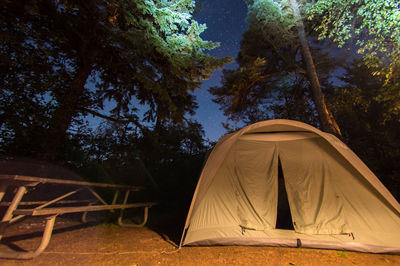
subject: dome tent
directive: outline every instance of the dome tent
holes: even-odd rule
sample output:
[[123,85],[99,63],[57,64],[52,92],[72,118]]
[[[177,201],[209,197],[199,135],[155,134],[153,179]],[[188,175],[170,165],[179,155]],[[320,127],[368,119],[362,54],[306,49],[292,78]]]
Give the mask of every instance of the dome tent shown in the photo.
[[[400,205],[374,174],[368,168],[347,146],[334,136],[300,122],[280,119],[255,123],[220,139],[209,156],[200,176],[187,217],[180,245],[254,245],[304,247],[338,249],[379,253],[383,252],[400,253]],[[277,229],[278,201],[282,192],[278,187],[278,169],[280,165],[294,230]]]

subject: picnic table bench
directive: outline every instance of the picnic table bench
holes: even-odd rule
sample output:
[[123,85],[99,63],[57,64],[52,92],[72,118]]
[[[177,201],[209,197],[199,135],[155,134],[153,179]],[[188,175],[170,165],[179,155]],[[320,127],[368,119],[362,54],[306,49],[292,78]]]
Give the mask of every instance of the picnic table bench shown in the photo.
[[[118,221],[119,226],[132,227],[141,227],[146,224],[148,217],[148,209],[157,203],[151,202],[128,203],[128,198],[131,192],[141,191],[144,187],[101,183],[56,179],[14,175],[0,175],[0,206],[6,206],[8,207],[2,218],[0,225],[0,241],[7,227],[7,226],[27,216],[40,216],[45,218],[46,223],[40,245],[35,251],[0,251],[0,258],[17,259],[31,259],[41,254],[49,244],[53,229],[56,217],[59,215],[70,213],[83,213],[81,221],[86,222],[86,216],[88,212],[97,211],[111,211],[120,210]],[[35,187],[40,184],[49,185],[47,184],[59,185],[65,188],[71,189],[71,191],[50,200],[25,202],[21,200],[30,188]],[[130,208],[144,208],[144,214],[142,223],[138,224],[125,224],[122,219],[124,210]],[[114,196],[111,204],[109,204],[92,188],[101,188],[115,190]],[[93,199],[65,200],[65,199],[84,190],[89,191]],[[14,193],[11,202],[1,202],[7,193]],[[124,192],[122,203],[117,204],[120,192]],[[19,208],[19,206],[37,206],[33,208]],[[72,206],[75,204],[86,204],[88,205]],[[47,207],[51,205],[62,205],[55,207]],[[9,187],[17,188],[13,192]]]

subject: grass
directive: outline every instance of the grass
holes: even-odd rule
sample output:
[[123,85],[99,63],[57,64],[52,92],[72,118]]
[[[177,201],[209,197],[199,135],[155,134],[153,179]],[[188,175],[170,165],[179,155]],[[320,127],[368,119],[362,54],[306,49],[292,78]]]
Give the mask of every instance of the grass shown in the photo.
[[342,251],[338,251],[337,254],[339,257],[347,258],[348,256],[348,254],[346,252]]
[[114,223],[104,223],[99,225],[96,227],[102,228],[106,228],[113,229],[120,228],[120,226]]

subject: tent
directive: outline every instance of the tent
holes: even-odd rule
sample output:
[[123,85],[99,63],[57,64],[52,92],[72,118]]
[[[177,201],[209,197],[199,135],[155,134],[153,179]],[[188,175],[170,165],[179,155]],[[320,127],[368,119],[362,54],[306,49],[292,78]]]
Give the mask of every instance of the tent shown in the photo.
[[[251,245],[324,248],[379,253],[400,253],[400,205],[380,181],[358,157],[342,142],[337,137],[300,122],[280,119],[259,122],[246,127],[234,133],[223,136],[218,142],[210,154],[201,173],[190,207],[180,245]],[[292,228],[280,227],[276,222],[281,212],[286,212]],[[280,202],[285,196],[288,203],[286,210]]]

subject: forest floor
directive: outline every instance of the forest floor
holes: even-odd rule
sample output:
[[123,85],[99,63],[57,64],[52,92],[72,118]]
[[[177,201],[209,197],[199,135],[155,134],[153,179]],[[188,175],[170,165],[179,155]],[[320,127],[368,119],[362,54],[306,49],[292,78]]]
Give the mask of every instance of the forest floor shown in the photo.
[[[171,213],[165,213],[161,212],[154,207],[156,212],[153,216],[150,209],[150,220],[147,228],[122,228],[113,224],[96,222],[82,225],[77,219],[60,217],[56,219],[55,229],[49,245],[45,251],[35,259],[26,261],[8,260],[0,259],[0,265],[154,265],[319,265],[400,265],[400,256],[384,254],[370,254],[344,251],[298,248],[267,247],[231,246],[188,247],[177,250],[176,245],[179,239],[182,228],[182,220],[173,220],[161,217],[171,217]],[[38,246],[44,224],[42,220],[30,218],[20,223],[13,225],[8,228],[0,246],[0,250],[32,250]]]

